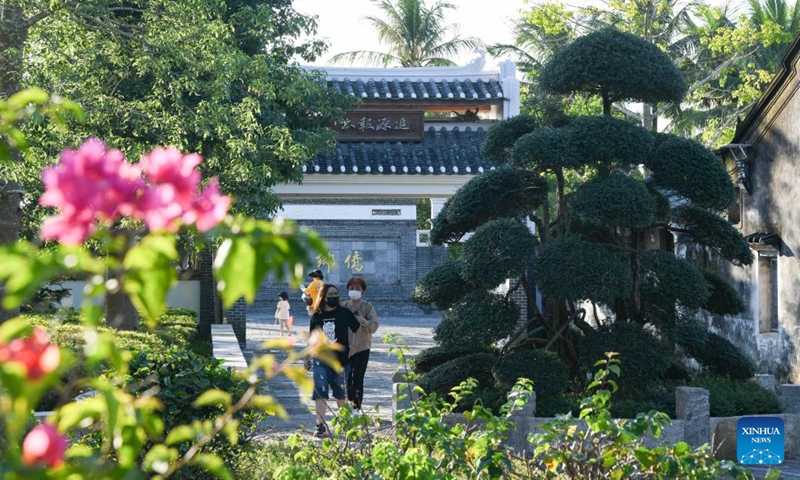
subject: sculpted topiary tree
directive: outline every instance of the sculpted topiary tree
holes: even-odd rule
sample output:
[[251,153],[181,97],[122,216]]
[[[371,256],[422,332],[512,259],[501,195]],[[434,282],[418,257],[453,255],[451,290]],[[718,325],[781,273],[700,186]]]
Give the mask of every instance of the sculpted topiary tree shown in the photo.
[[[559,126],[538,126],[524,116],[505,120],[489,130],[481,153],[497,163],[498,169],[473,178],[446,203],[430,231],[434,244],[456,242],[468,232],[476,231],[465,243],[461,258],[432,271],[415,287],[413,298],[419,303],[449,309],[437,332],[436,341],[462,343],[443,336],[460,334],[450,324],[476,322],[487,333],[481,342],[471,333],[469,342],[481,343],[494,342],[500,329],[491,318],[473,318],[463,299],[477,300],[473,290],[493,290],[506,278],[513,278],[512,287],[524,289],[532,312],[529,321],[504,326],[511,339],[500,352],[500,357],[532,344],[556,352],[565,363],[576,368],[582,363],[576,340],[601,341],[614,335],[598,335],[597,327],[586,319],[587,310],[596,317],[602,307],[616,322],[657,332],[657,340],[668,345],[686,338],[675,331],[691,322],[692,312],[704,308],[717,314],[738,313],[744,304],[721,278],[646,242],[652,232],[678,230],[736,265],[746,265],[754,260],[744,238],[720,215],[734,199],[734,187],[721,160],[697,142],[654,132],[611,116],[611,102],[626,100],[652,103],[681,101],[687,85],[666,55],[640,38],[614,30],[605,30],[582,37],[560,52],[544,67],[540,79],[542,88],[558,95],[578,92],[600,95],[604,106],[604,116],[574,118]],[[715,346],[719,339],[710,333],[703,341]],[[534,234],[525,225],[526,218],[537,226]],[[541,292],[543,309],[537,307],[536,294]],[[605,351],[597,345],[585,351]],[[484,307],[473,310],[485,316]]]

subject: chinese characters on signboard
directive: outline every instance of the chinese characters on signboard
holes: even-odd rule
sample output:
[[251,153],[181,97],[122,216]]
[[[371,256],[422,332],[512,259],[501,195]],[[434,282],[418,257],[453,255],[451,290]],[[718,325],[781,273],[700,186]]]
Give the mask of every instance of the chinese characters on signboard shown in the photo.
[[318,255],[315,259],[315,267],[325,272],[325,283],[344,284],[351,276],[358,276],[364,278],[369,284],[382,285],[393,285],[399,280],[399,243],[393,240],[362,241],[332,240],[327,243],[330,252],[326,255]]
[[351,111],[346,113],[346,118],[340,122],[334,124],[334,130],[336,131],[338,140],[422,140],[423,132],[424,110],[406,110],[364,109]]

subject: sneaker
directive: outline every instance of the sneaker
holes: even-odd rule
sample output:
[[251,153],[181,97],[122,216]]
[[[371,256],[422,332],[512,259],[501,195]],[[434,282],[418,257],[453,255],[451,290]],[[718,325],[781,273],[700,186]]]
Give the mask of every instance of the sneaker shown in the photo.
[[359,417],[363,415],[361,409],[357,408],[353,408],[352,412],[352,416],[357,417]]
[[327,432],[327,430],[324,424],[317,424],[315,432],[313,434],[314,437],[322,437],[326,436]]

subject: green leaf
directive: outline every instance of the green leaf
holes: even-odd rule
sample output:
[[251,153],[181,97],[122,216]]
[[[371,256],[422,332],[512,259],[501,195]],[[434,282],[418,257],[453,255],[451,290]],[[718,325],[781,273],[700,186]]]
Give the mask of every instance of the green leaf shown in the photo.
[[230,394],[224,391],[216,389],[210,389],[201,394],[193,403],[194,407],[199,407],[217,405],[230,406],[231,404],[232,398]]
[[46,103],[49,99],[48,93],[39,88],[33,88],[21,91],[11,96],[7,101],[9,107],[15,110],[21,110],[30,104],[40,105]]
[[280,403],[272,395],[255,395],[247,405],[258,408],[271,415],[276,415],[283,419],[288,419],[288,416],[285,410]]
[[178,260],[178,255],[175,245],[175,235],[162,235],[152,234],[147,236],[127,253],[122,264],[126,271],[123,278],[123,288],[130,296],[131,300],[148,324],[152,328],[167,309],[166,301],[168,292],[178,277],[174,267],[174,262]]
[[199,453],[193,458],[192,463],[199,465],[210,473],[214,474],[218,478],[225,480],[232,480],[232,473],[226,468],[222,459],[217,455],[205,453]]
[[247,239],[242,237],[226,239],[217,251],[215,262],[215,275],[218,280],[218,287],[224,303],[228,307],[243,296],[247,302],[253,303],[260,281],[255,280],[252,266],[256,264],[256,251]]
[[31,333],[33,329],[28,323],[18,318],[16,318],[0,324],[0,343],[7,343],[14,339],[23,337]]
[[165,445],[173,445],[192,440],[195,436],[195,431],[190,426],[186,425],[181,425],[176,427],[175,427],[169,432],[165,441]]
[[165,473],[169,470],[170,464],[176,461],[179,457],[179,451],[162,444],[159,444],[150,449],[145,456],[143,460],[142,465],[145,470],[161,474]]

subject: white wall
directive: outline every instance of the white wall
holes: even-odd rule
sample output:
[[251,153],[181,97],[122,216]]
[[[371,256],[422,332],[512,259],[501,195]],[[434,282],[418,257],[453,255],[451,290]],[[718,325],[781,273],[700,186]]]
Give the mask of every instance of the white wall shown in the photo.
[[[177,282],[168,293],[167,300],[168,306],[174,308],[187,308],[199,313],[200,309],[200,280],[186,280]],[[60,302],[62,307],[80,309],[84,299],[84,293],[85,281],[64,281],[61,286],[70,290],[70,295]],[[98,305],[103,304],[104,298],[97,298],[92,301]]]

